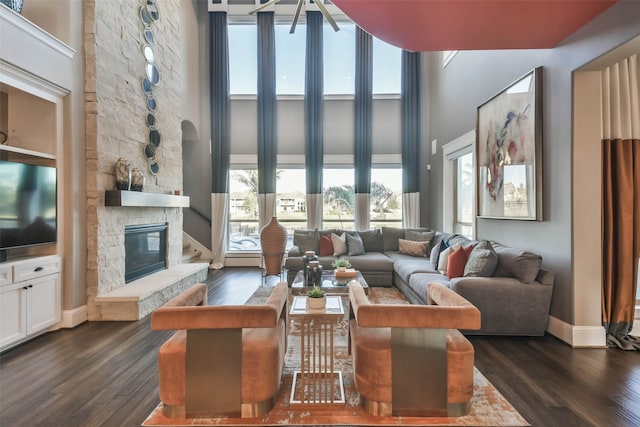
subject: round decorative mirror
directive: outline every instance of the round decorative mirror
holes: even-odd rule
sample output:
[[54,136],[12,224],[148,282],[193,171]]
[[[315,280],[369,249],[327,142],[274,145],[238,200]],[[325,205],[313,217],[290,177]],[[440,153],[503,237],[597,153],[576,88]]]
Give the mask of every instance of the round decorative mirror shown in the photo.
[[144,77],[141,83],[142,88],[144,92],[147,97],[152,96],[152,85],[147,77]]
[[148,27],[146,27],[143,33],[145,41],[150,44],[154,44],[154,35],[152,30]]
[[154,97],[152,96],[148,96],[146,102],[147,102],[147,106],[150,112],[155,112],[157,108],[157,103]]
[[147,0],[146,3],[146,8],[149,16],[153,21],[157,21],[159,17],[159,14],[157,6],[155,0]]
[[155,126],[156,119],[153,113],[147,113],[146,118],[146,123],[147,127],[152,128],[156,127]]
[[145,157],[151,161],[155,161],[155,155],[156,147],[151,144],[147,144],[144,148],[144,153]]
[[154,53],[152,48],[148,45],[144,45],[143,48],[143,54],[147,62],[154,62]]
[[154,161],[149,164],[149,169],[151,174],[156,176],[159,170],[159,166],[157,162],[155,161]]
[[148,135],[150,143],[157,147],[160,145],[161,137],[159,131],[155,129],[151,129],[153,130],[150,130]]
[[145,67],[146,75],[150,83],[155,86],[159,84],[160,78],[158,69],[154,63],[148,62],[147,63]]
[[147,26],[151,25],[152,21],[152,19],[150,15],[149,14],[147,7],[143,6],[142,6],[139,11],[140,17],[141,22],[146,26]]

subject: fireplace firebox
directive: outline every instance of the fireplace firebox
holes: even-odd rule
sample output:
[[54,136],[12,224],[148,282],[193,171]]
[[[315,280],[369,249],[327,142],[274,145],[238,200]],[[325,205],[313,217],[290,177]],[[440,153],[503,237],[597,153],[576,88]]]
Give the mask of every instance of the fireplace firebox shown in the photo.
[[125,284],[158,271],[166,269],[166,247],[167,223],[163,224],[133,225],[125,226]]

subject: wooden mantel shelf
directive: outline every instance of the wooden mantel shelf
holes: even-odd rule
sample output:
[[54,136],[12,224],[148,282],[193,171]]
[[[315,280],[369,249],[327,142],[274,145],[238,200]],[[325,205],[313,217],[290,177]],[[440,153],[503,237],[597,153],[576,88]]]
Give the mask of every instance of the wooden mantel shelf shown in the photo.
[[157,207],[161,208],[168,207],[189,207],[190,203],[190,197],[184,196],[156,193],[132,191],[120,190],[110,190],[105,192],[105,206],[134,207]]

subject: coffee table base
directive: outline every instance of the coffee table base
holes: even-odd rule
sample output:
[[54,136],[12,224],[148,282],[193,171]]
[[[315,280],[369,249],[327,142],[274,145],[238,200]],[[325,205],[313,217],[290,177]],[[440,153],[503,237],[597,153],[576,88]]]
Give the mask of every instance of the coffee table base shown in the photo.
[[290,397],[290,404],[346,404],[345,397],[342,371],[328,372],[303,373],[295,370],[294,374]]

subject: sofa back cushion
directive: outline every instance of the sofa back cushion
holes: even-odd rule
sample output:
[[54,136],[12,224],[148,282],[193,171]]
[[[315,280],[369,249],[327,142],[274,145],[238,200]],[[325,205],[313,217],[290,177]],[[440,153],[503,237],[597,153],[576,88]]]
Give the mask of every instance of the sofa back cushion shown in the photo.
[[363,243],[365,252],[384,252],[384,244],[383,235],[380,229],[374,229],[376,230],[359,231],[358,233]]
[[506,246],[494,241],[490,242],[498,257],[498,264],[494,276],[503,277],[514,277],[525,283],[532,283],[536,278],[541,267],[542,261],[542,256],[523,249]]
[[383,251],[386,252],[399,251],[399,244],[398,239],[405,239],[405,230],[402,228],[386,227],[382,227],[383,245]]
[[293,245],[298,246],[301,253],[308,251],[314,251],[317,255],[320,249],[319,244],[319,233],[317,229],[313,230],[294,230]]
[[464,269],[464,276],[488,277],[493,276],[498,264],[498,256],[494,250],[490,242],[486,240],[481,240],[473,249],[470,254]]

